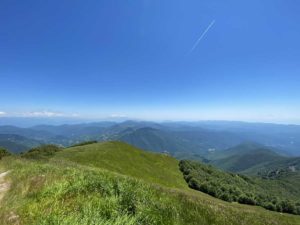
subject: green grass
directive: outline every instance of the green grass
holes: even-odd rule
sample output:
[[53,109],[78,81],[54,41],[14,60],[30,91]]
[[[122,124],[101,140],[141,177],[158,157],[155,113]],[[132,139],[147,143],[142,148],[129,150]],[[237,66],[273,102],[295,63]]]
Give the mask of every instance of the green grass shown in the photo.
[[41,145],[41,146],[33,148],[30,150],[24,153],[21,153],[21,157],[28,159],[35,160],[49,160],[53,155],[54,157],[55,153],[62,150],[63,149],[55,145]]
[[[23,224],[42,224],[83,225],[87,224],[112,225],[140,224],[151,225],[161,224],[216,225],[300,225],[300,217],[286,214],[281,214],[265,210],[259,207],[242,205],[235,203],[227,203],[204,194],[187,188],[183,179],[179,182],[181,174],[176,160],[166,156],[143,152],[128,145],[119,142],[101,143],[88,146],[71,148],[58,153],[55,157],[48,161],[32,160],[15,157],[5,157],[0,162],[0,172],[11,170],[7,178],[11,183],[11,188],[0,204],[0,225],[16,223]],[[161,160],[157,165],[153,165],[151,171],[148,164],[152,161]],[[159,175],[159,168],[163,169],[164,176]],[[169,170],[172,180],[166,177]],[[123,154],[121,158],[113,155]],[[94,153],[92,158],[88,152]],[[97,157],[96,151],[102,156]],[[76,161],[82,156],[81,162]],[[158,174],[161,179],[155,179]],[[135,168],[129,168],[132,164]],[[162,179],[167,179],[166,183]],[[105,166],[101,166],[105,162]]]
[[118,173],[142,179],[147,182],[160,184],[168,187],[188,189],[188,187],[184,180],[182,175],[179,170],[178,161],[170,156],[143,151],[123,142],[107,142],[103,143],[100,143],[83,146],[69,148],[57,154],[55,158],[58,159],[62,159],[93,167],[101,168]]

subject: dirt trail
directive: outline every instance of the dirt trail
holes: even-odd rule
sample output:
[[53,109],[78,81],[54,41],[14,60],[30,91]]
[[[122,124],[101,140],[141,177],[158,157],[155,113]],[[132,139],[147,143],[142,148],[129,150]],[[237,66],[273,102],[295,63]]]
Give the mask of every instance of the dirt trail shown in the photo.
[[0,173],[0,202],[4,196],[5,192],[8,191],[9,187],[10,187],[10,183],[5,180],[6,175],[9,174],[10,171],[5,171],[7,172]]
[[[10,182],[9,182],[4,178],[11,172],[9,171],[5,171],[7,172],[0,173],[0,207],[1,205],[1,201],[3,198],[6,192],[9,190],[10,186]],[[7,221],[10,223],[8,224],[16,225],[20,225],[20,223],[19,216],[12,211],[8,214],[7,215]]]

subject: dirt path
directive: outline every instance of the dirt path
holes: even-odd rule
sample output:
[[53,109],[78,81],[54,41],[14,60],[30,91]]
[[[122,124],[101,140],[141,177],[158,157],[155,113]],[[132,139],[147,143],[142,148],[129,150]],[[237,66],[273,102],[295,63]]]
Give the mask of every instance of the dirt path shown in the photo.
[[[5,171],[7,172],[0,173],[0,207],[1,205],[1,201],[4,196],[6,191],[10,188],[10,183],[6,180],[5,179],[6,175],[9,174],[10,171]],[[10,223],[8,224],[20,225],[19,216],[12,211],[8,214],[7,215],[7,221]]]
[[0,173],[0,202],[4,196],[5,192],[9,189],[10,185],[10,183],[6,181],[5,180],[6,175],[9,174],[10,171],[5,171],[7,172]]
[[[5,171],[7,172],[0,173],[0,207],[1,205],[1,201],[3,198],[5,194],[9,189],[10,187],[10,183],[4,178],[11,172],[9,171]],[[7,220],[9,223],[10,224],[15,225],[19,225],[20,223],[19,216],[12,211],[7,215]]]

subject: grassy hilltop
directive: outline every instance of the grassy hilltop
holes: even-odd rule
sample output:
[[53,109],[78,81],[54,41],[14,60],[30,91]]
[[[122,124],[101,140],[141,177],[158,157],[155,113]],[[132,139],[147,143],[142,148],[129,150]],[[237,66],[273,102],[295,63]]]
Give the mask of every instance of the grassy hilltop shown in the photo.
[[100,143],[70,148],[60,152],[55,157],[55,159],[66,159],[79,164],[104,169],[121,174],[127,175],[141,179],[150,183],[154,183],[170,187],[177,188],[188,189],[186,182],[182,179],[182,175],[179,171],[178,161],[174,158],[166,155],[143,151],[123,142],[107,142],[103,143]]
[[237,225],[276,224],[281,225],[300,224],[300,217],[268,211],[260,207],[243,205],[225,202],[188,188],[179,169],[177,160],[165,155],[149,153],[120,142],[109,142],[73,147],[56,152],[47,159],[33,159],[13,156],[3,158],[0,162],[0,172],[10,171],[6,179],[10,184],[10,188],[0,203],[0,218],[1,224],[105,224],[189,224],[206,225],[210,224],[221,225],[226,224]]

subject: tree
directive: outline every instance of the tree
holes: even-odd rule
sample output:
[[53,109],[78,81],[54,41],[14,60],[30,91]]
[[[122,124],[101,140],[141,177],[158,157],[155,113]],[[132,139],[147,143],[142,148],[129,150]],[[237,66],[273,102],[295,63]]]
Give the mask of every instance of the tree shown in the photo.
[[241,195],[238,200],[238,202],[244,204],[255,205],[256,203],[254,199],[252,197],[244,195]]
[[188,183],[190,188],[197,190],[201,189],[200,188],[200,185],[197,179],[193,178],[191,178]]
[[268,203],[263,207],[265,208],[272,211],[276,211],[276,206],[270,202]]
[[231,196],[227,193],[226,192],[224,193],[220,196],[221,199],[225,201],[232,202],[232,200]]
[[280,203],[282,208],[282,212],[295,214],[296,212],[296,208],[294,204],[289,201],[283,201]]

